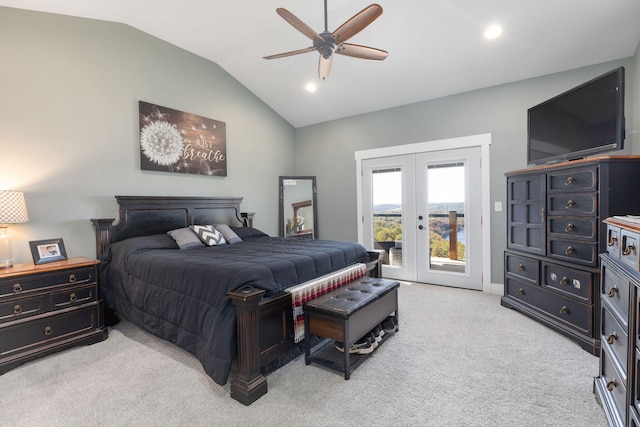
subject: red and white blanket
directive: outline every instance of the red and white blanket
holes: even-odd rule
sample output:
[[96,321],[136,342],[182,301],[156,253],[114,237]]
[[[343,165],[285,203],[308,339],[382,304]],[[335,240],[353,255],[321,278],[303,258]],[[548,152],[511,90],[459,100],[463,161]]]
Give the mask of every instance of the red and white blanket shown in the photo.
[[292,294],[292,301],[294,328],[294,342],[298,343],[305,337],[303,304],[308,301],[324,294],[362,277],[366,276],[366,264],[356,264],[310,281],[285,289]]

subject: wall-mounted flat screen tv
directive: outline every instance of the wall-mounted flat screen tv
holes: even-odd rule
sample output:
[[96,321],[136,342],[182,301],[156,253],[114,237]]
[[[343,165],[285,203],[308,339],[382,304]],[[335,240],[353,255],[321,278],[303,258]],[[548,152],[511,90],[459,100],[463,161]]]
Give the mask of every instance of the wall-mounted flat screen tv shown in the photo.
[[620,67],[531,108],[528,111],[528,165],[538,165],[568,160],[574,160],[602,152],[622,149],[624,138],[624,67]]

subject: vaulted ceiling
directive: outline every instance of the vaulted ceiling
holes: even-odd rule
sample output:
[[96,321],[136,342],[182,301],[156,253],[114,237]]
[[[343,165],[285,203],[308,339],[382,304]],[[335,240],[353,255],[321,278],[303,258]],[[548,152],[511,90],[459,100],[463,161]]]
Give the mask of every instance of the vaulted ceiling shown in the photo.
[[[377,0],[384,13],[369,26],[348,41],[389,51],[389,57],[383,61],[371,61],[334,54],[330,76],[324,81],[318,79],[318,53],[314,52],[266,61],[263,56],[305,48],[312,45],[311,41],[276,14],[276,7],[285,8],[320,34],[324,29],[324,0],[257,0],[251,1],[201,0],[0,0],[0,6],[5,6],[124,23],[217,63],[294,126],[298,127],[548,74],[632,56],[640,41],[640,0]],[[328,0],[328,30],[332,31],[371,3],[363,0]],[[482,34],[490,24],[501,24],[503,34],[495,40],[486,40]],[[317,91],[311,94],[304,89],[308,82],[316,83]]]

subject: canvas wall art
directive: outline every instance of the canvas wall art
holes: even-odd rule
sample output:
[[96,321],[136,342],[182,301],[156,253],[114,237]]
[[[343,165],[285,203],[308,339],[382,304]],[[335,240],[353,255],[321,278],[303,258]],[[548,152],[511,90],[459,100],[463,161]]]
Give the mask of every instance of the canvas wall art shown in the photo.
[[226,143],[226,123],[215,120],[140,101],[139,105],[141,169],[157,171],[214,176],[227,176]]

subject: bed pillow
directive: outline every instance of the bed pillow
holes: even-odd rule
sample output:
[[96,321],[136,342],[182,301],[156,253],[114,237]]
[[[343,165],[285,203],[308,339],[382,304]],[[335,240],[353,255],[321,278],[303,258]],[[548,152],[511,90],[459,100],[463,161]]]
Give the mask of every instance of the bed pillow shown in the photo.
[[242,240],[228,225],[224,224],[215,224],[215,229],[223,235],[228,244],[233,244],[242,242]]
[[169,231],[166,233],[170,236],[175,240],[181,250],[186,249],[190,249],[195,248],[204,247],[203,243],[198,237],[190,228],[186,227]]
[[243,240],[254,237],[258,237],[267,236],[268,238],[268,235],[259,230],[256,229],[251,227],[229,227]]
[[226,241],[222,233],[221,233],[212,225],[192,225],[191,228],[195,234],[205,245],[210,246],[214,246],[221,245],[226,243]]

